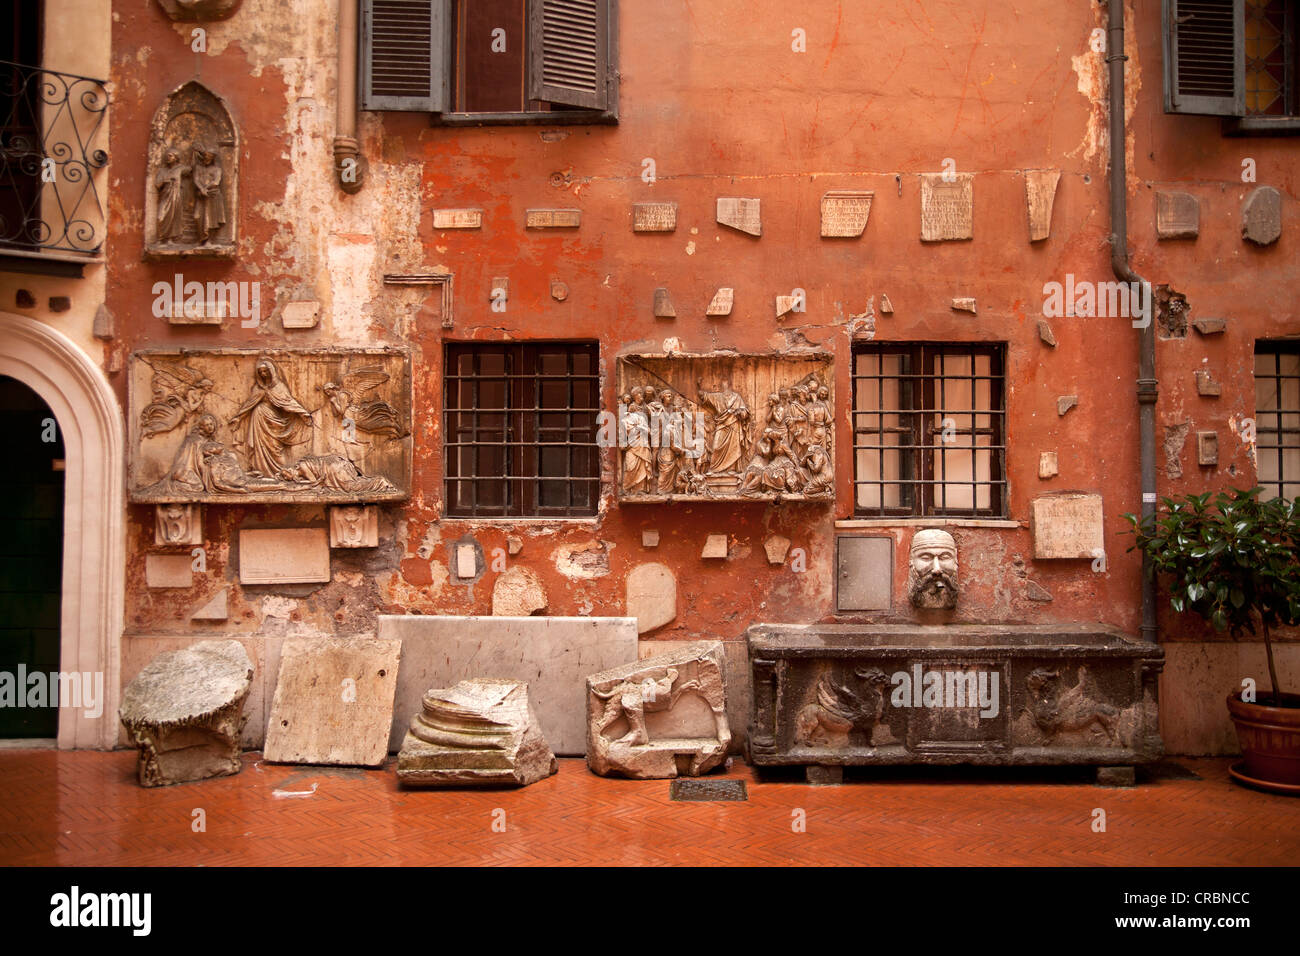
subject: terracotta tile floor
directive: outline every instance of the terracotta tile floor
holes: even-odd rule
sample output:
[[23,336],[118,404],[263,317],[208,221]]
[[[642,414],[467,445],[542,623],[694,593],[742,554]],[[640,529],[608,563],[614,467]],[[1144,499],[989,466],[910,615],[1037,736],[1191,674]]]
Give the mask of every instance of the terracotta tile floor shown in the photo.
[[[268,765],[247,753],[243,772],[232,777],[146,791],[134,782],[134,752],[0,751],[0,864],[119,865],[472,864],[739,865],[744,864],[1271,865],[1300,863],[1300,801],[1242,789],[1227,778],[1228,759],[1176,760],[1202,779],[1159,778],[1131,790],[1097,788],[1080,772],[873,771],[837,787],[810,787],[797,778],[762,782],[739,760],[728,775],[747,781],[748,802],[670,802],[668,781],[624,781],[595,777],[576,759],[561,760],[559,775],[522,790],[403,791],[390,766],[382,771]],[[1095,808],[1106,811],[1106,833],[1092,832]],[[206,832],[193,831],[196,808],[204,811]],[[799,810],[805,812],[806,832],[794,832]]]

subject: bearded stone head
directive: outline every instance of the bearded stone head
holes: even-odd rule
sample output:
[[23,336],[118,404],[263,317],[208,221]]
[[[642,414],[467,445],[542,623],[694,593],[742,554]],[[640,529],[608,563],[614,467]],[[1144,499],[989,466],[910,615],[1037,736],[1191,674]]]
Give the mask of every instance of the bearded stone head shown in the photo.
[[916,532],[912,540],[909,560],[908,591],[911,604],[918,609],[954,609],[958,595],[958,568],[956,543],[950,533],[939,529],[925,529]]

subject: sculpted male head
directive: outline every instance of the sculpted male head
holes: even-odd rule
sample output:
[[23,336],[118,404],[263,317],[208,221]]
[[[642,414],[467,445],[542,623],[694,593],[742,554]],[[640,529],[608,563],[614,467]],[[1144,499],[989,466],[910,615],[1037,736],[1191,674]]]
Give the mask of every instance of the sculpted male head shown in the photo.
[[916,532],[911,542],[908,579],[908,593],[913,606],[922,609],[953,609],[956,605],[958,593],[958,569],[956,544],[951,534],[940,529],[924,529]]

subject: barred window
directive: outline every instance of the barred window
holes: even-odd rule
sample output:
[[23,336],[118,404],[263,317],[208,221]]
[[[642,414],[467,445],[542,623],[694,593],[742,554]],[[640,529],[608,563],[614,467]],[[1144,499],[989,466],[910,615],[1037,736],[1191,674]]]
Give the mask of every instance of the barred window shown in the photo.
[[1284,497],[1293,500],[1300,491],[1300,342],[1271,343],[1258,341],[1255,350],[1256,435],[1257,481],[1265,490],[1262,498]]
[[856,346],[854,351],[853,410],[855,513],[864,516],[938,516],[1005,517],[1005,471],[1004,344],[891,343]]
[[524,344],[447,343],[444,386],[445,482],[447,515],[479,517],[539,516],[570,517],[595,515],[599,496],[599,458],[596,438],[598,409],[598,346],[594,343],[545,342]]

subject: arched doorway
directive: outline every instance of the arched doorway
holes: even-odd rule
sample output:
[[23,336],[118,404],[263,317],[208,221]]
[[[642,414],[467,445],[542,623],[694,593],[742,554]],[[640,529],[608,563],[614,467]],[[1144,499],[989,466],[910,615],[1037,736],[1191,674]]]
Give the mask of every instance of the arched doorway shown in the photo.
[[124,593],[125,502],[124,497],[125,444],[121,409],[102,372],[73,341],[52,327],[26,317],[0,312],[0,375],[17,380],[34,392],[53,414],[64,447],[65,481],[60,616],[60,670],[103,675],[104,698],[101,715],[91,716],[79,708],[59,709],[57,739],[59,748],[111,748],[116,741]]
[[7,436],[6,467],[0,470],[0,508],[7,512],[3,522],[11,532],[0,537],[0,683],[0,739],[56,739],[58,728],[57,698],[46,675],[60,671],[60,642],[65,458],[63,442],[53,413],[35,392],[16,379],[0,375],[0,434]]

